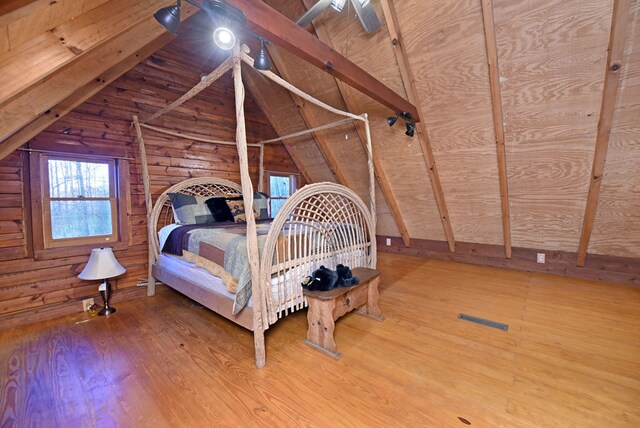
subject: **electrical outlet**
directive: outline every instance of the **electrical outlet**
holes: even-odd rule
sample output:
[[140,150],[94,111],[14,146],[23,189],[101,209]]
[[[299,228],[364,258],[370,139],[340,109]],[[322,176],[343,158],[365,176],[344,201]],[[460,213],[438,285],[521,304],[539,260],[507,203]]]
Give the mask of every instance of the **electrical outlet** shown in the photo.
[[89,299],[84,299],[82,302],[84,311],[88,311],[90,307],[94,304],[94,298],[87,298]]
[[386,246],[391,246],[391,238],[386,238]]
[[541,263],[544,264],[545,262],[545,253],[537,253],[537,263]]

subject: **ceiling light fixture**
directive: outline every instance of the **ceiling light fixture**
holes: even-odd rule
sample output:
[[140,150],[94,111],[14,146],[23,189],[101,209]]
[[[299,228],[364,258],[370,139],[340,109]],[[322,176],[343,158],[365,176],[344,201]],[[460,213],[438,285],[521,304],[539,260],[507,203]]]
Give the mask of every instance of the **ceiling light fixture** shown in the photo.
[[230,29],[221,26],[215,29],[213,34],[213,38],[215,45],[224,50],[231,50],[235,46],[236,42],[236,38],[234,33]]
[[260,48],[254,60],[254,68],[258,70],[267,71],[271,70],[271,63],[265,47],[265,42],[266,42],[264,38],[260,38],[261,44]]
[[154,15],[155,19],[168,31],[173,34],[177,35],[180,24],[180,16],[181,0],[177,0],[177,4],[174,6],[170,6],[159,9]]
[[396,123],[399,118],[404,120],[406,124],[406,130],[405,135],[410,136],[408,137],[413,137],[415,132],[415,123],[413,122],[411,114],[408,112],[397,112],[396,116],[392,116],[387,118],[387,122],[390,127]]

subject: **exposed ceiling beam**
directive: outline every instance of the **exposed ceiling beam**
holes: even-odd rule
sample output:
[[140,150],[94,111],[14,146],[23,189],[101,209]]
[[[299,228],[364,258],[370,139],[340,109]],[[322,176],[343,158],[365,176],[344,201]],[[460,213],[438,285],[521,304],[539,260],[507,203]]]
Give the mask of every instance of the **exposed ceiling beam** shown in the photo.
[[607,59],[596,138],[594,155],[586,206],[578,250],[577,261],[577,266],[584,266],[596,213],[601,187],[617,96],[617,91],[621,77],[620,71],[623,65],[624,47],[627,25],[631,15],[629,12],[630,0],[614,0]]
[[306,31],[301,27],[260,0],[227,0],[228,3],[243,11],[247,17],[246,28],[261,35],[281,47],[319,68],[329,73],[396,112],[410,112],[416,121],[420,121],[420,115],[415,105],[405,99],[393,91],[362,69]]
[[511,237],[510,212],[508,190],[508,181],[506,163],[506,153],[503,122],[503,116],[499,77],[497,45],[492,0],[482,0],[482,8],[489,74],[491,93],[494,129],[495,133],[497,158],[501,204],[504,248],[506,258],[510,260],[512,251],[511,246]]
[[[8,138],[23,129],[53,108],[59,105],[69,98],[77,91],[84,87],[103,73],[107,72],[112,66],[135,54],[141,48],[153,42],[160,37],[165,37],[166,31],[158,24],[152,15],[145,20],[137,23],[118,36],[110,39],[61,67],[46,79],[36,82],[1,107],[0,124],[0,160],[27,141],[24,137],[32,133],[26,131],[21,138],[12,138],[9,143]],[[194,14],[197,9],[188,5],[183,8],[182,15],[183,20]],[[66,114],[65,109],[61,109],[60,114]],[[76,101],[84,101],[80,97]]]
[[[420,100],[414,77],[405,48],[395,9],[391,0],[381,0],[381,2],[388,30],[392,41],[394,53],[401,73],[402,79],[409,101],[420,107]],[[426,127],[423,123],[417,123],[415,130],[421,146],[423,156],[426,163],[436,202],[439,212],[445,235],[451,252],[455,251],[455,239],[449,216],[444,194],[440,181],[430,141]]]
[[0,145],[0,159],[5,157],[18,147],[34,137],[107,86],[119,77],[171,41],[173,37],[170,33],[164,33],[153,41],[120,62],[116,64],[104,73],[75,91],[68,97],[11,136]]

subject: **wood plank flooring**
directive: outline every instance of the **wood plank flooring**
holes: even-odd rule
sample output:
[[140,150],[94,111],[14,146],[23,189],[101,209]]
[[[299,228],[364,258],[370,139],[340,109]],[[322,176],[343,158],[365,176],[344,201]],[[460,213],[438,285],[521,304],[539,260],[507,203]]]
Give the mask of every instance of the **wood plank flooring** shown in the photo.
[[[381,323],[353,313],[338,320],[335,336],[342,358],[336,361],[303,344],[307,326],[305,311],[281,320],[267,332],[267,366],[259,371],[254,368],[252,334],[173,292],[116,305],[119,312],[108,318],[90,318],[83,314],[0,332],[0,427],[26,426],[59,427],[295,426],[332,427],[465,427],[461,417],[475,427],[640,427],[640,292],[637,288],[380,253],[379,268],[383,273],[380,289],[380,305],[386,320]],[[509,324],[508,333],[456,319],[460,312]]]

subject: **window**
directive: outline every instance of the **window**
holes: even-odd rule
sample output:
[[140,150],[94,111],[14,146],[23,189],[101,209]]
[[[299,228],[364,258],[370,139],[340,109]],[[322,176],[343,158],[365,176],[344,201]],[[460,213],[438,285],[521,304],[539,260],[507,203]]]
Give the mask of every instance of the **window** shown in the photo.
[[[126,205],[120,196],[126,193],[122,185],[119,171],[126,162],[110,158],[101,158],[33,153],[31,165],[32,213],[34,229],[34,250],[60,249],[60,247],[91,246],[98,244],[107,244],[111,246],[121,240],[126,230]],[[78,253],[87,251],[86,247]]]
[[281,174],[269,173],[269,184],[270,206],[271,217],[275,217],[284,204],[287,198],[295,192],[297,184],[296,175],[292,174]]

